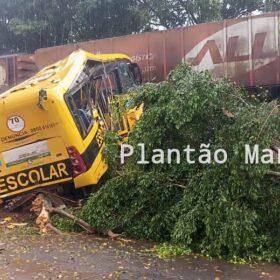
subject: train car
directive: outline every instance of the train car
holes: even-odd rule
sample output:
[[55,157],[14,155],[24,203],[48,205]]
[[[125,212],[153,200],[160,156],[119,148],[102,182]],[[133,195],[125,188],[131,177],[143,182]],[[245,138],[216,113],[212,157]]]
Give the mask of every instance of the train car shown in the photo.
[[129,55],[141,68],[144,82],[159,82],[164,80],[170,71],[182,62],[191,63],[196,70],[209,70],[217,78],[225,77],[249,88],[260,86],[277,89],[280,82],[279,40],[280,12],[275,12],[254,16],[197,25],[161,31],[85,42],[37,50],[35,56],[37,66],[41,68],[64,57],[76,49],[81,48],[94,53],[119,52]]

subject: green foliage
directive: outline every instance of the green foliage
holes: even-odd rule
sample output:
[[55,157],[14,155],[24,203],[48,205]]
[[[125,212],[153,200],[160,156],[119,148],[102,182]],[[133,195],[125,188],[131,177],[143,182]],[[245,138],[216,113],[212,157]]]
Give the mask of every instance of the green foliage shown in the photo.
[[32,52],[39,48],[70,43],[92,39],[98,39],[154,30],[162,27],[167,28],[196,24],[204,22],[209,22],[229,18],[235,18],[251,14],[254,11],[267,11],[279,9],[279,0],[266,0],[266,6],[263,0],[245,0],[241,1],[229,0],[225,0],[221,1],[217,0],[152,0],[148,1],[144,0],[53,0],[49,1],[41,0],[26,1],[22,0],[0,0],[0,53],[25,52]]
[[278,11],[280,8],[280,4],[279,0],[264,0],[263,10],[266,12],[271,11]]
[[44,21],[34,21],[30,20],[24,21],[17,19],[12,19],[10,25],[11,29],[14,33],[16,35],[21,35],[25,36],[30,35],[33,33],[37,33],[47,27],[47,23]]
[[138,8],[138,3],[134,0],[85,0],[77,2],[77,14],[80,25],[80,29],[76,31],[80,40],[97,39],[112,37],[129,34],[141,31],[143,25],[145,21],[145,17]]
[[[144,114],[130,135],[129,142],[135,149],[134,154],[121,169],[118,163],[119,153],[115,143],[107,143],[106,153],[110,153],[111,167],[118,170],[119,175],[108,181],[98,193],[92,195],[82,212],[82,216],[94,226],[103,230],[117,229],[134,238],[147,239],[163,242],[172,242],[212,256],[221,256],[233,258],[253,258],[269,260],[280,260],[280,220],[280,201],[279,178],[267,175],[269,170],[279,170],[278,165],[268,164],[245,164],[245,144],[253,145],[258,144],[261,150],[270,147],[279,135],[280,119],[277,103],[262,103],[232,83],[225,80],[214,80],[208,72],[194,72],[191,67],[181,64],[170,74],[167,81],[160,84],[148,84],[138,88],[132,95],[135,105],[144,104]],[[175,162],[156,165],[152,164],[139,165],[135,162],[141,158],[137,143],[144,143],[146,147],[146,158],[151,159],[154,149],[177,148],[182,151],[188,145],[197,150],[192,155],[192,159],[199,159],[201,143],[209,144],[212,152],[220,148],[226,149],[229,161],[221,165],[212,162],[203,166],[196,160],[196,164],[190,164],[182,157],[181,165]]]
[[228,0],[224,0],[226,1],[222,1],[220,8],[221,15],[223,19],[238,18],[245,16],[253,12],[258,10],[262,10],[264,0],[248,0],[244,1]]
[[144,24],[145,16],[138,8],[136,1],[124,0],[82,0],[78,1],[74,0],[53,0],[49,1],[41,0],[26,1],[22,0],[16,0],[10,1],[4,0],[0,0],[1,9],[0,14],[0,53],[9,52],[32,52],[37,49],[50,46],[59,45],[92,39],[98,39],[134,33],[141,31]]
[[[52,224],[56,227],[63,232],[81,232],[81,228],[75,224],[73,220],[68,219],[64,217],[62,217],[56,214],[52,218]],[[77,215],[75,216],[79,216],[79,211],[78,211],[75,209],[71,209],[70,211],[71,213]]]
[[[169,0],[153,0],[149,1],[143,0],[138,0],[140,6],[148,15],[149,24],[153,26],[164,26],[165,28],[169,28],[187,25],[192,25],[207,22],[216,21],[224,19],[237,18],[248,15],[255,11],[263,10],[264,4],[264,0],[245,0],[241,1],[231,0],[187,0],[183,1],[179,0],[175,1]],[[268,4],[266,11],[269,11],[277,6],[275,4]],[[268,0],[266,2],[276,2],[279,0]]]
[[106,160],[109,164],[109,171],[112,175],[116,175],[116,168],[113,167],[119,166],[118,165],[119,159],[120,158],[115,155],[117,155],[119,150],[119,146],[118,142],[119,140],[118,136],[113,132],[107,132],[105,135],[105,141],[107,145],[105,146],[104,155],[104,156]]
[[188,248],[184,246],[176,245],[167,243],[163,243],[155,246],[155,251],[161,259],[162,258],[169,258],[177,256],[189,255],[191,252],[192,251]]

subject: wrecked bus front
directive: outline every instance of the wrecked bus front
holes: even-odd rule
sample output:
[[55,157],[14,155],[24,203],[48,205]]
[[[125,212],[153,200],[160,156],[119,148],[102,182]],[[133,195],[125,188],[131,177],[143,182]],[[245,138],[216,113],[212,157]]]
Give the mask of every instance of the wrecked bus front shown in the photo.
[[26,192],[38,188],[73,184],[76,189],[97,184],[108,168],[102,154],[105,146],[104,141],[104,131],[115,129],[124,137],[140,115],[142,110],[130,110],[124,115],[122,123],[114,118],[111,106],[117,96],[121,96],[126,93],[129,88],[137,85],[140,81],[139,70],[138,66],[132,63],[127,56],[119,54],[95,55],[78,50],[63,60],[42,70],[31,79],[0,95],[0,161],[0,198],[2,199]]
[[76,81],[82,71],[87,60],[87,54],[81,51],[73,54],[64,60],[46,68],[30,79],[7,92],[0,95],[0,120],[2,125],[0,129],[0,195],[2,199],[23,193],[37,188],[57,186],[67,182],[76,184],[76,188],[91,183],[97,183],[97,177],[102,175],[100,169],[106,170],[106,165],[101,163],[101,155],[97,161],[101,146],[95,146],[95,168],[96,174],[92,174],[90,182],[78,176],[86,173],[89,169],[86,151],[89,143],[94,139],[99,129],[97,121],[92,126],[88,138],[80,134],[78,127],[66,101],[65,96]]

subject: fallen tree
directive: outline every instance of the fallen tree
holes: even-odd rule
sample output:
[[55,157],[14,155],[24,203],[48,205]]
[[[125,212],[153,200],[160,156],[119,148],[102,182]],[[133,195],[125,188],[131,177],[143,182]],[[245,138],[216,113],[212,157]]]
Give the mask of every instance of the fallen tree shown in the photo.
[[52,215],[57,214],[72,221],[77,225],[83,229],[87,232],[91,234],[98,232],[94,229],[87,223],[81,219],[66,211],[66,207],[61,200],[59,207],[54,207],[54,202],[53,200],[54,196],[52,193],[48,193],[39,193],[36,197],[32,202],[32,206],[31,211],[37,215],[36,223],[39,227],[41,233],[46,233],[50,230],[58,234],[62,234],[62,232],[52,224],[52,220],[51,219]]
[[[134,148],[134,154],[121,167],[116,135],[108,133],[106,154],[113,176],[100,191],[92,195],[80,215],[93,227],[102,230],[117,229],[134,238],[147,239],[158,241],[168,241],[190,247],[194,250],[217,256],[256,258],[267,260],[280,260],[280,209],[279,164],[269,162],[268,153],[264,154],[267,163],[250,164],[246,163],[245,145],[252,147],[257,144],[261,151],[270,147],[273,151],[273,157],[277,159],[277,141],[280,129],[279,109],[276,102],[269,103],[263,102],[239,88],[234,83],[224,80],[215,80],[206,72],[194,72],[188,65],[180,65],[169,76],[166,82],[159,84],[148,84],[131,93],[130,106],[138,106],[144,102],[144,114],[129,137],[128,143]],[[171,163],[156,164],[150,163],[142,165],[136,163],[142,158],[139,143],[145,144],[145,156],[149,159],[153,158],[155,149],[174,149],[183,150],[190,146],[195,150],[192,155],[196,160],[201,156],[202,144],[208,145],[210,152],[223,149],[227,152],[228,160],[223,164],[217,164],[212,157],[209,164],[202,164],[197,160],[192,164],[183,160],[179,165],[174,157]]]
[[[120,238],[121,235],[113,233],[112,230],[107,230],[103,232],[93,228],[93,227],[78,216],[71,213],[72,208],[68,209],[64,203],[64,201],[70,202],[74,202],[64,197],[57,196],[55,193],[41,190],[34,194],[37,196],[32,201],[32,206],[30,211],[35,213],[37,217],[36,222],[40,230],[40,233],[47,233],[50,231],[54,232],[57,234],[62,235],[63,233],[60,228],[61,224],[58,223],[57,218],[65,224],[66,223],[68,228],[71,227],[73,231],[77,231],[84,230],[90,234],[99,234],[107,236],[111,238]],[[29,196],[30,200],[33,196]],[[56,216],[56,219],[53,218]],[[58,227],[55,225],[58,224]]]

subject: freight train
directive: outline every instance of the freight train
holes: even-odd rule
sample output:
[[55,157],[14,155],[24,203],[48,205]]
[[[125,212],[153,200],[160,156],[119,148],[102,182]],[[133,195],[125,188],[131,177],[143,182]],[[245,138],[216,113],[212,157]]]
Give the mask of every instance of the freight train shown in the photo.
[[82,49],[96,54],[109,53],[125,53],[136,63],[140,66],[144,82],[159,82],[164,80],[170,71],[182,62],[191,63],[196,70],[210,70],[215,77],[225,77],[251,89],[258,87],[268,88],[274,94],[279,94],[280,72],[279,48],[280,20],[280,12],[274,12],[260,15],[241,18],[172,29],[168,30],[118,37],[40,49],[30,56],[29,62],[25,62],[27,55],[16,55],[14,63],[5,63],[5,58],[0,58],[0,92],[20,81],[23,76],[33,75],[34,68],[39,70],[64,58],[77,49]]

